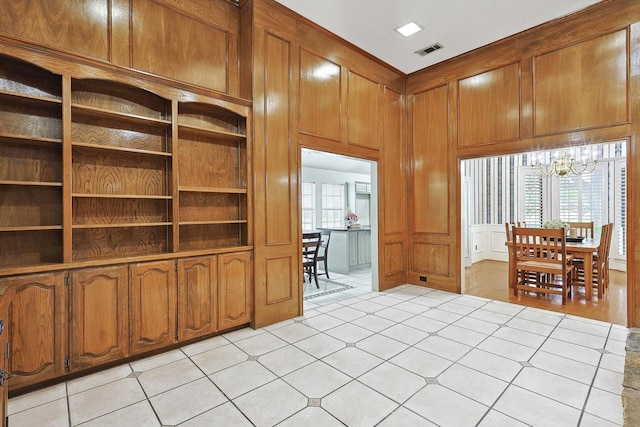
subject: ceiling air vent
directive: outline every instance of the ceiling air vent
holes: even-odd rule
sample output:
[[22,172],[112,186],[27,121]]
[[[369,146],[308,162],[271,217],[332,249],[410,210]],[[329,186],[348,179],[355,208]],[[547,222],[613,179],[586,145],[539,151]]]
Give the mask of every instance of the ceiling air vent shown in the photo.
[[421,56],[425,56],[433,52],[443,48],[443,45],[439,43],[435,43],[435,44],[429,46],[425,48],[419,50],[415,52],[417,54]]

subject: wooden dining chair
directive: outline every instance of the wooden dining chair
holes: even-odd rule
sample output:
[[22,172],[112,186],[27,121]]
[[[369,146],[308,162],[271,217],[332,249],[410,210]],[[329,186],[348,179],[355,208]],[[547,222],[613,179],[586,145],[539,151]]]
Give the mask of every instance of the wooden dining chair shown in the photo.
[[331,230],[321,230],[321,243],[318,254],[317,258],[317,262],[323,262],[324,272],[326,275],[327,279],[329,279],[328,262],[328,253],[329,245],[331,237]]
[[514,223],[505,222],[506,240],[508,242],[512,240],[512,230],[515,225]]
[[322,239],[320,232],[304,232],[302,236],[302,254],[303,280],[307,274],[309,277],[310,283],[313,276],[316,286],[319,289],[317,270],[317,260]]
[[[599,246],[593,258],[592,269],[592,275],[593,279],[590,285],[597,290],[597,294],[599,299],[603,297],[604,293],[608,286],[609,276],[609,252],[613,229],[613,223],[602,225],[602,232]],[[584,262],[580,259],[574,260],[575,271],[573,283],[574,286],[586,286],[584,275]]]
[[566,253],[566,243],[563,229],[529,228],[513,227],[512,255],[515,265],[511,272],[516,276],[512,278],[514,285],[514,297],[521,291],[562,295],[562,304],[566,304],[567,299],[571,292],[571,278],[574,267],[570,261],[574,258]]
[[567,222],[569,229],[570,230],[575,228],[577,237],[594,238],[594,221],[584,221],[582,222]]

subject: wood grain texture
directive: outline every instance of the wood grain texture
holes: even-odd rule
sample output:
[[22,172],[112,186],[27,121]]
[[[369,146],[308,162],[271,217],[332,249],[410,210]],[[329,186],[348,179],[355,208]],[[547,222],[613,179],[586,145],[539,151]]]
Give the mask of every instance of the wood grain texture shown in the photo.
[[0,32],[28,39],[45,45],[52,46],[103,60],[109,60],[109,0],[50,0],[44,1],[31,0],[7,1],[0,2]]
[[404,242],[392,242],[390,243],[385,243],[383,253],[385,275],[391,275],[399,273],[404,273],[406,268]]
[[64,361],[67,349],[67,330],[66,289],[63,282],[64,277],[63,273],[50,273],[46,274],[21,276],[0,280],[1,284],[15,288],[16,294],[11,303],[9,311],[8,325],[10,347],[9,370],[13,375],[8,385],[12,391],[60,376],[64,373],[65,368]]
[[57,263],[62,262],[62,231],[58,230],[43,230],[41,231],[26,231],[4,232],[0,233],[0,267],[9,268],[21,266],[26,267],[40,264]]
[[145,150],[153,152],[166,153],[170,151],[168,145],[168,127],[156,126],[150,126],[142,124],[137,124],[111,118],[83,117],[79,114],[75,114],[71,133],[72,143],[91,144],[97,148],[106,147]]
[[627,30],[622,30],[538,56],[534,57],[534,94],[535,134],[540,135],[620,123],[628,121],[627,84],[628,79],[627,70]]
[[347,126],[348,128],[347,139],[348,144],[363,146],[368,148],[379,149],[380,145],[379,139],[380,119],[380,84],[349,70],[348,75],[347,118]]
[[132,264],[129,266],[130,278],[129,288],[130,298],[129,310],[130,354],[137,354],[154,349],[163,347],[176,342],[177,291],[174,264],[173,260]]
[[71,103],[74,104],[93,107],[111,111],[158,119],[171,119],[170,104],[166,99],[140,88],[111,81],[92,79],[72,79]]
[[132,155],[128,153],[118,153],[75,147],[73,153],[72,178],[72,193],[95,194],[164,196],[168,195],[168,175],[167,160],[161,157],[159,158],[142,155]]
[[413,233],[440,233],[445,234],[449,232],[449,187],[450,183],[448,133],[448,103],[447,88],[444,86],[413,95],[412,109],[413,113],[411,118],[413,134],[411,157],[413,164],[412,191]]
[[61,145],[57,144],[49,144],[45,146],[35,146],[28,143],[21,143],[17,144],[9,143],[4,143],[0,138],[0,180],[17,181],[24,181],[34,183],[45,183],[62,185],[62,158]]
[[[0,319],[3,321],[4,327],[8,329],[9,321],[9,311],[10,305],[15,294],[15,288],[11,287],[6,287],[0,298]],[[10,372],[9,359],[9,341],[8,332],[5,328],[0,334],[0,348],[5,349],[4,353],[0,358],[0,372]],[[6,381],[0,392],[0,426],[5,427],[7,426],[8,414],[8,393],[9,385]]]
[[[254,182],[254,263],[255,315],[252,326],[260,327],[301,314],[301,298],[299,254],[300,249],[298,240],[299,232],[297,192],[298,164],[297,140],[299,127],[299,81],[300,51],[296,46],[296,22],[280,12],[261,2],[256,2],[254,12],[255,24],[253,34],[253,71],[254,129],[253,160]],[[278,264],[283,270],[271,268],[270,262],[275,258],[286,259],[286,263]],[[275,300],[270,297],[287,293],[290,298]]]
[[0,191],[0,228],[5,227],[36,226],[62,226],[61,188],[34,188],[22,186],[3,186]]
[[72,233],[73,261],[83,261],[111,259],[117,260],[118,258],[149,254],[159,254],[168,252],[168,226],[133,226],[129,227],[75,229]]
[[61,76],[53,74],[46,70],[25,61],[5,55],[0,55],[0,90],[18,94],[31,95],[31,96],[55,99],[61,100]]
[[388,88],[385,88],[383,100],[383,118],[382,161],[378,163],[381,170],[382,179],[379,184],[382,208],[380,212],[385,235],[403,234],[406,230],[406,192],[404,183],[406,175],[405,145],[404,130],[405,117],[404,99],[403,95]]
[[458,147],[464,147],[519,139],[520,127],[520,101],[519,68],[518,64],[511,64],[506,66],[459,80],[458,99],[459,108],[458,123]]
[[251,254],[248,252],[237,252],[239,253],[222,254],[218,256],[219,319],[218,320],[220,329],[226,329],[251,322],[251,314],[253,306],[253,287],[251,263]]
[[143,199],[124,199],[120,198],[116,199],[93,198],[74,198],[72,202],[72,217],[73,225],[96,225],[136,223],[149,223],[170,222],[168,211],[169,201],[165,200]]
[[265,201],[266,225],[265,223],[266,241],[268,245],[294,242],[292,231],[291,220],[286,220],[295,207],[292,198],[292,189],[296,183],[291,179],[296,170],[295,161],[297,156],[293,148],[289,115],[294,106],[290,104],[291,96],[291,48],[290,44],[274,36],[267,36],[265,42],[265,92],[266,96],[265,100],[266,112],[265,123],[266,139],[264,143],[264,156],[266,166],[263,192],[268,196]]
[[441,276],[446,278],[450,276],[449,266],[450,264],[450,250],[448,245],[413,242],[413,260],[412,271],[422,273],[429,275],[434,275]]
[[179,231],[180,238],[179,247],[181,251],[200,250],[205,250],[213,248],[229,248],[241,246],[245,246],[247,241],[247,223],[241,224],[214,224],[192,225],[181,225]]
[[301,48],[300,53],[300,101],[299,110],[300,118],[299,122],[300,132],[336,141],[340,141],[341,119],[343,117],[342,106],[341,81],[341,67],[331,61]]
[[179,13],[163,4],[147,0],[132,0],[132,63],[134,68],[226,93],[229,89],[229,75],[230,43],[228,30],[215,27],[197,17],[189,14]]
[[246,194],[195,193],[186,192],[188,193],[181,193],[179,199],[179,221],[218,221],[241,220],[246,220]]
[[0,97],[0,133],[32,137],[48,138],[60,140],[62,137],[61,114],[61,104],[36,102],[28,100],[12,99],[10,100]]
[[239,144],[247,146],[243,142],[231,141],[207,136],[184,133],[180,137],[178,153],[179,186],[192,187],[215,188],[238,188],[247,181],[244,176],[241,183],[239,174],[240,151]]
[[185,125],[208,129],[215,131],[231,132],[246,135],[246,118],[239,115],[234,112],[212,105],[208,104],[185,102],[187,103],[179,103],[178,108],[178,121],[180,125]]
[[217,264],[217,257],[213,256],[190,258],[178,260],[178,340],[186,340],[218,331]]
[[71,284],[70,293],[72,324],[70,349],[71,367],[77,371],[104,363],[121,359],[129,355],[129,345],[128,334],[129,324],[128,320],[129,286],[127,265],[86,269],[71,271]]

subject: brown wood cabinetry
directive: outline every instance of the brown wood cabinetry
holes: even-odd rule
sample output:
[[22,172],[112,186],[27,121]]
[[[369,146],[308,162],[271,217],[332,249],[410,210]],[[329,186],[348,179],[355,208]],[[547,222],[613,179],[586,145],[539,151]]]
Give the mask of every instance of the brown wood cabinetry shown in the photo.
[[219,300],[219,328],[222,330],[247,323],[251,321],[251,312],[253,304],[252,298],[251,261],[249,252],[223,254],[218,256]]
[[214,253],[221,249],[251,246],[250,149],[248,134],[249,107],[232,102],[198,95],[157,84],[140,85],[138,81],[124,78],[115,81],[112,74],[91,68],[75,67],[73,75],[53,73],[16,58],[2,56],[0,63],[0,235],[0,276],[4,268],[25,275],[34,265],[44,272],[49,264],[66,264],[71,268],[90,266],[98,261],[137,262],[133,257],[146,257],[142,261],[169,259],[177,252]]
[[97,80],[74,80],[71,87],[72,200],[73,260],[91,260],[136,255],[165,253],[169,250],[169,235],[171,203],[170,182],[171,177],[170,102],[151,93],[131,86]]
[[236,114],[201,103],[180,103],[178,107],[178,123],[179,149],[177,155],[179,186],[179,250],[198,250],[214,247],[225,247],[244,246],[248,244],[247,156],[246,120]]
[[8,399],[8,392],[9,386],[8,381],[10,377],[9,360],[10,353],[8,336],[9,318],[9,307],[15,294],[15,288],[3,284],[0,288],[0,391],[1,395],[0,400],[0,426],[3,427],[7,425],[8,407],[7,409]]
[[71,300],[70,349],[71,366],[75,370],[80,370],[129,356],[129,342],[128,338],[129,322],[128,302],[129,298],[128,270],[126,265],[77,270],[71,272],[70,300]]
[[129,319],[130,325],[130,351],[132,355],[169,345],[176,342],[176,300],[177,296],[175,276],[175,262],[171,260],[134,264],[130,265],[130,315]]
[[62,150],[62,117],[61,80],[60,76],[13,58],[0,56],[0,268],[42,263],[62,262],[62,197],[63,173]]
[[0,284],[16,289],[10,305],[8,317],[10,352],[9,369],[12,374],[10,385],[11,389],[20,388],[64,375],[67,350],[68,325],[66,299],[67,289],[64,284],[64,273],[41,274],[13,277],[0,280]]
[[178,260],[178,339],[182,341],[209,334],[218,331],[217,314],[218,310],[217,295],[217,258],[213,256],[205,256]]

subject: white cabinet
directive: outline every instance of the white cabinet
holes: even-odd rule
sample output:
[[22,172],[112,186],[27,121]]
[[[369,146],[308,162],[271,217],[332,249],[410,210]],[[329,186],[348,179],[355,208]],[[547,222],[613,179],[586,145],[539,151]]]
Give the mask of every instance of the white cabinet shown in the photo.
[[349,274],[350,270],[356,267],[364,265],[370,265],[371,261],[371,229],[365,229],[358,230],[354,229],[349,230],[343,229],[331,229],[332,233],[331,236],[328,260],[328,268],[330,272],[334,272],[342,274]]
[[349,266],[352,267],[357,266],[359,262],[358,251],[358,246],[359,242],[358,235],[359,233],[355,231],[350,231],[352,232],[348,232],[349,258]]
[[363,265],[371,263],[371,232],[368,230],[364,231],[357,231],[357,257],[358,265]]

